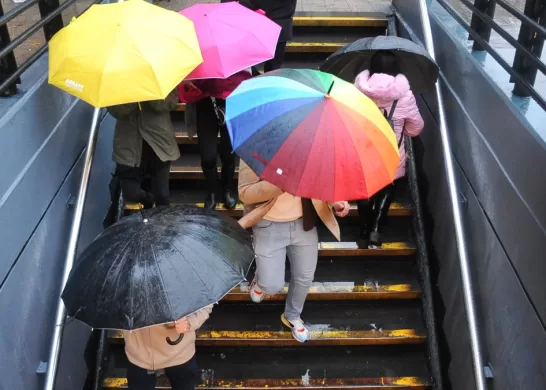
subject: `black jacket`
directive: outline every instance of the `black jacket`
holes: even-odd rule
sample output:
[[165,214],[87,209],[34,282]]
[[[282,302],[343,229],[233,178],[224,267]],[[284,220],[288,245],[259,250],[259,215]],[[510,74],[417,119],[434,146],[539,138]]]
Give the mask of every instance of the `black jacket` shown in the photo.
[[[296,10],[297,0],[240,0],[239,3],[248,8],[254,10],[262,9],[270,19],[280,25],[282,29],[279,39],[280,42],[285,42],[292,39],[292,31],[293,23],[292,19]],[[222,3],[228,2],[234,0],[221,0]]]

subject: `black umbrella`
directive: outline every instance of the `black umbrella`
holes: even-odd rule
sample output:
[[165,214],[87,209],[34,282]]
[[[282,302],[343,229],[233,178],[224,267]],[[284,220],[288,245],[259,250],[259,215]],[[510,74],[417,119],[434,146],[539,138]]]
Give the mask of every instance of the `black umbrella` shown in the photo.
[[172,322],[218,301],[244,279],[254,258],[251,237],[234,219],[213,211],[191,206],[175,206],[146,210],[123,219],[105,230],[85,249],[72,270],[62,296],[69,315],[81,320],[93,328],[130,330]]
[[430,57],[424,48],[407,39],[393,36],[376,36],[378,37],[364,38],[356,41],[340,49],[327,58],[320,68],[321,71],[330,73],[352,83],[360,72],[369,68],[372,55],[379,51],[391,51],[397,58],[402,72],[407,78],[414,93],[424,93],[433,91],[439,72],[438,66]]

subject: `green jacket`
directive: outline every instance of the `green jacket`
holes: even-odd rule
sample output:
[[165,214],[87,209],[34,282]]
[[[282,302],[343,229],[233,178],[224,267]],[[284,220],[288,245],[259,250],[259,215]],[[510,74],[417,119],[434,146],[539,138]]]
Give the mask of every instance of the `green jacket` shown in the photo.
[[176,109],[178,101],[178,94],[175,90],[170,93],[165,100],[160,100],[137,103],[124,104],[109,107],[108,112],[117,120],[116,125],[113,146],[113,160],[118,164],[134,167],[140,166],[142,151],[143,138],[152,148],[161,161],[173,161],[179,158],[180,154],[173,129],[170,112]]

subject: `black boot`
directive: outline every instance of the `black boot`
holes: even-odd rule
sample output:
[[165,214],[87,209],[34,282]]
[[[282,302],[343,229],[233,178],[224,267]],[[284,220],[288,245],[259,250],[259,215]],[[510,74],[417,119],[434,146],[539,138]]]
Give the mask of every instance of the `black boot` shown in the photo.
[[382,246],[382,238],[380,233],[380,229],[383,225],[388,215],[388,213],[392,200],[394,192],[394,186],[390,185],[382,190],[377,196],[374,206],[374,217],[372,229],[370,233],[369,244],[372,247],[376,247],[378,248]]
[[235,172],[235,165],[230,165],[228,166],[222,166],[222,186],[224,191],[223,196],[224,194],[224,204],[227,209],[231,209],[235,208],[237,200],[232,191],[233,180]]
[[219,183],[218,179],[217,168],[215,167],[212,169],[204,169],[203,167],[203,172],[205,177],[206,185],[209,192],[205,201],[204,207],[208,209],[216,209],[218,200],[217,195],[219,191]]
[[358,209],[359,215],[360,229],[359,234],[357,238],[357,244],[360,249],[368,249],[369,241],[369,233],[370,229],[372,212],[373,200],[369,199],[370,200],[362,200],[358,201]]

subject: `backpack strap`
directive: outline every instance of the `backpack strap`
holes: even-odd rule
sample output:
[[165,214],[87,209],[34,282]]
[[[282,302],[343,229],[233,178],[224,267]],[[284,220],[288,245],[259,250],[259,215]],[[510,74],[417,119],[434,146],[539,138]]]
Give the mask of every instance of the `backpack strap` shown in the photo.
[[[384,114],[391,125],[392,127],[392,118],[396,108],[398,101],[399,100],[395,100],[392,105],[389,113],[387,116],[386,110],[384,110]],[[402,133],[398,142],[398,148],[400,148],[404,138],[404,133],[402,130]],[[394,132],[394,127],[393,130]]]
[[224,126],[225,124],[225,112],[219,106],[216,101],[216,98],[212,97],[211,98],[213,105],[214,110],[218,121],[218,123],[220,126]]
[[395,100],[393,103],[390,111],[387,118],[388,120],[392,120],[393,115],[397,105],[398,101],[399,100]]

